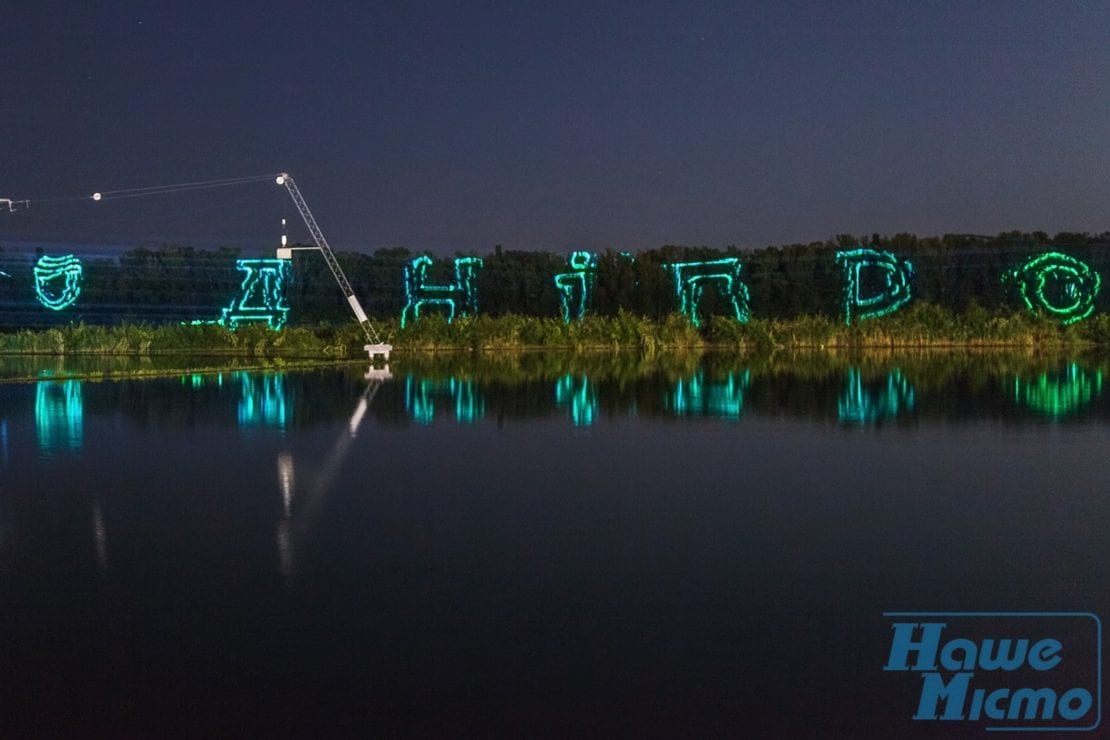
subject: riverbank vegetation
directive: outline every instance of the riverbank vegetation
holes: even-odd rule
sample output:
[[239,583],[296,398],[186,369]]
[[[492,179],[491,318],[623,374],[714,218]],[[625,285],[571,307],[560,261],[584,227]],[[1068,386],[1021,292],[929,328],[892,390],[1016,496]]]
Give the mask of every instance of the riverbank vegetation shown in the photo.
[[[785,349],[824,348],[871,348],[1016,347],[1037,348],[1110,346],[1110,315],[1099,314],[1074,325],[1062,326],[1026,312],[989,311],[974,304],[962,313],[924,302],[914,302],[899,312],[849,326],[823,315],[805,315],[786,319],[754,318],[744,325],[727,316],[714,315],[699,330],[679,313],[655,319],[620,311],[614,316],[591,316],[568,324],[557,318],[514,315],[461,317],[450,323],[442,316],[430,315],[401,329],[396,319],[379,322],[378,328],[397,353],[464,350],[489,351],[540,349],[581,350],[608,348],[646,352],[713,348],[762,352]],[[174,354],[343,360],[363,356],[364,335],[353,320],[339,323],[326,322],[274,331],[262,324],[246,325],[234,332],[218,325],[141,324],[111,325],[70,324],[39,330],[26,329],[0,333],[0,353],[58,355],[151,355]]]

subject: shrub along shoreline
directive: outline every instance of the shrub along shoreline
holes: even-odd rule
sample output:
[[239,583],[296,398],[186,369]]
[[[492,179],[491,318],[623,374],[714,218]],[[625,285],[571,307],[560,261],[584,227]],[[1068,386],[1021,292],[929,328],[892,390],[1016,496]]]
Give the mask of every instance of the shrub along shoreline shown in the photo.
[[[744,325],[726,316],[712,316],[697,329],[682,314],[671,314],[658,321],[622,311],[615,316],[592,316],[567,324],[556,318],[513,315],[462,317],[449,324],[442,316],[427,316],[403,329],[395,319],[376,321],[376,327],[397,352],[619,349],[650,352],[697,348],[764,352],[779,349],[841,349],[963,347],[1083,348],[1110,345],[1110,315],[1100,314],[1067,327],[1028,313],[991,313],[975,306],[960,315],[939,306],[918,302],[898,313],[848,326],[827,316],[801,316],[789,319],[753,319]],[[23,329],[0,334],[0,354],[94,355],[176,355],[299,358],[339,361],[362,357],[365,337],[354,322],[292,326],[276,332],[261,324],[245,326],[234,332],[217,325],[97,325],[73,324],[38,330]]]

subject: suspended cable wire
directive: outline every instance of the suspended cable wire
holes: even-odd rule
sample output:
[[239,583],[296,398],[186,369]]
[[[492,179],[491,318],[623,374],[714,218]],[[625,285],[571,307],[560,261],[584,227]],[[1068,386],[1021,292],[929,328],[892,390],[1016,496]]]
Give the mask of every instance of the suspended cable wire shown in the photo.
[[196,190],[225,187],[274,179],[277,174],[266,174],[239,177],[141,187],[99,191],[90,195],[12,199],[0,198],[0,202],[9,205],[9,210],[18,210],[10,204],[22,204],[23,206],[65,202],[113,200],[191,191]]
[[130,198],[223,187],[274,179],[277,175],[271,174],[182,183],[103,191],[99,191],[88,197],[96,201]]

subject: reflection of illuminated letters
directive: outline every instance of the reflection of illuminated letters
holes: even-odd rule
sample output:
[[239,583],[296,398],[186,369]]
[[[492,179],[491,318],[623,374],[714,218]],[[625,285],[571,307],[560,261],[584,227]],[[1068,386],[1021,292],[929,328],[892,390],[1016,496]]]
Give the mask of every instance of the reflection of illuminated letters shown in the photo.
[[554,281],[559,293],[562,315],[565,323],[585,318],[596,278],[597,255],[584,251],[574,251],[568,261],[571,272],[554,275]]
[[270,374],[258,376],[243,372],[240,376],[241,382],[241,394],[238,409],[238,421],[241,426],[251,426],[262,425],[284,428],[287,422],[290,405],[284,385],[284,376],[277,374]]
[[730,373],[721,381],[705,381],[704,371],[699,371],[687,379],[679,379],[667,398],[667,409],[676,416],[702,416],[729,419],[739,419],[743,409],[744,395],[749,387],[750,373],[746,370],[741,373]]
[[41,381],[36,384],[35,416],[38,440],[41,450],[48,451],[63,449],[77,450],[81,448],[83,441],[83,407],[80,381],[70,380],[63,382]]
[[1048,252],[1035,257],[1020,268],[1010,272],[1006,277],[1017,281],[1022,299],[1029,310],[1035,312],[1040,308],[1064,324],[1070,324],[1086,318],[1092,313],[1101,285],[1101,277],[1085,263],[1072,257],[1056,252]]
[[473,380],[460,380],[452,377],[447,380],[416,379],[409,374],[405,383],[405,408],[419,424],[430,424],[435,418],[435,398],[445,397],[454,404],[456,420],[461,423],[471,423],[483,417],[485,412],[484,401]]
[[598,415],[598,401],[596,387],[584,374],[577,382],[569,372],[557,381],[555,387],[555,396],[556,404],[560,407],[569,407],[572,422],[574,426],[590,426],[594,424]]
[[675,285],[675,289],[680,301],[680,311],[686,315],[695,327],[700,326],[699,305],[706,284],[714,283],[731,304],[735,318],[745,324],[750,316],[748,287],[740,280],[741,264],[739,258],[726,258],[718,260],[695,262],[674,263],[666,266],[671,271]]
[[289,309],[285,302],[285,284],[289,274],[289,261],[278,259],[241,259],[236,262],[236,268],[244,273],[240,296],[224,309],[218,322],[233,330],[244,322],[265,322],[273,329],[280,329],[285,325]]
[[[35,294],[40,303],[51,310],[59,311],[73,304],[80,294],[83,269],[80,260],[72,255],[53,257],[44,255],[38,259],[33,269]],[[62,286],[60,290],[54,285],[61,278]]]
[[1102,382],[1102,371],[1090,372],[1083,370],[1075,363],[1070,363],[1063,373],[1043,373],[1036,380],[1026,381],[1019,377],[1014,377],[1013,392],[1015,401],[1024,405],[1036,412],[1054,418],[1059,418],[1076,412],[1090,404],[1092,400],[1101,394]]
[[894,418],[904,412],[913,412],[915,403],[915,395],[914,388],[899,370],[892,370],[887,376],[883,385],[877,388],[864,386],[859,368],[849,368],[846,386],[838,401],[838,417],[841,423],[863,425]]
[[905,260],[900,260],[890,252],[864,248],[837,253],[836,262],[843,264],[845,281],[844,298],[846,324],[850,325],[853,321],[879,317],[892,313],[907,303],[911,297],[909,281],[913,271],[911,263]]
[[406,302],[401,315],[401,325],[403,329],[409,319],[418,319],[423,308],[429,305],[445,307],[448,312],[447,319],[450,323],[455,316],[476,314],[478,310],[477,281],[477,272],[484,264],[482,258],[472,257],[455,258],[454,263],[454,282],[440,285],[427,283],[427,270],[433,260],[425,255],[413,259],[404,269],[404,282]]

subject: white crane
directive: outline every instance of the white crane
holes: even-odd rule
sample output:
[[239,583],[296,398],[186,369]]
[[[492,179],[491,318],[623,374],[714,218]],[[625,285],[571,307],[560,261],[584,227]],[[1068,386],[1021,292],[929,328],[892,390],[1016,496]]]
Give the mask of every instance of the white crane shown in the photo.
[[[276,183],[287,189],[312,236],[315,246],[322,254],[351,308],[368,342],[364,347],[371,359],[380,355],[388,361],[392,346],[383,342],[377,330],[369,320],[341,267],[293,179],[287,172],[276,175]],[[255,175],[241,177],[95,192],[90,196],[62,198],[40,199],[35,202],[52,202],[90,199],[95,202],[118,199],[160,195],[189,191],[238,185],[271,179],[275,175]],[[29,207],[30,200],[19,200],[0,198],[0,209],[6,207],[10,212]],[[279,259],[291,259],[293,248],[286,248],[284,239],[277,255]]]
[[[382,356],[387,362],[393,345],[383,343],[378,332],[367,316],[334,254],[292,177],[287,173],[281,173],[276,178],[276,184],[284,186],[288,191],[309,231],[318,250],[323,254],[324,258],[348,302],[368,341],[364,348],[372,359],[376,356]],[[282,247],[277,253],[278,258],[291,259],[293,248]]]

